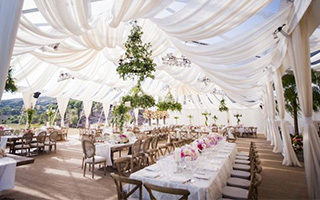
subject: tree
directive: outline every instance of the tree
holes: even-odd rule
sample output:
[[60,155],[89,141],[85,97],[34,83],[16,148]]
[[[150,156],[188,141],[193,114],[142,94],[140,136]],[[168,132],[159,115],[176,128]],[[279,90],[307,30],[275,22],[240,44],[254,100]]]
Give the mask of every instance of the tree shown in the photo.
[[[299,112],[301,111],[295,80],[293,72],[294,71],[288,70],[284,76],[282,78],[283,90],[284,88],[285,107],[286,111],[293,117],[294,121],[294,125],[295,135],[299,134],[298,119]],[[320,80],[320,72],[314,71],[316,70],[311,69],[312,82],[313,100],[313,111],[318,112],[320,108],[320,86],[319,88]]]

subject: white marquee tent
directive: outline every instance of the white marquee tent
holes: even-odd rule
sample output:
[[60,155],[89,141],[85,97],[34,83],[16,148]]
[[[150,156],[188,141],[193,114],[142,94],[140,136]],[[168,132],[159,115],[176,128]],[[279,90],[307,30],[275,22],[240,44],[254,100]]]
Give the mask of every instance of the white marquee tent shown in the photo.
[[[293,69],[298,87],[299,99],[302,108],[305,164],[310,198],[320,198],[320,192],[318,188],[320,184],[320,145],[319,138],[312,122],[312,100],[310,68],[320,69],[320,64],[310,65],[320,59],[319,53],[310,58],[310,53],[320,50],[320,12],[320,1],[314,0],[229,0],[225,1],[213,0],[131,0],[53,0],[49,1],[37,0],[1,0],[0,5],[0,85],[3,89],[9,65],[14,66],[14,74],[19,90],[23,95],[26,107],[31,105],[33,93],[39,92],[43,95],[57,97],[60,113],[64,114],[67,103],[70,98],[84,101],[84,110],[87,117],[93,101],[102,102],[106,113],[108,106],[122,97],[135,82],[130,80],[122,81],[116,73],[117,62],[124,53],[124,43],[130,31],[129,21],[137,20],[144,32],[143,41],[152,43],[153,57],[157,65],[154,80],[148,79],[142,83],[143,90],[158,99],[164,96],[169,90],[184,107],[183,115],[197,112],[198,119],[202,110],[211,110],[216,113],[220,101],[225,95],[228,106],[235,112],[251,112],[247,124],[259,117],[261,124],[265,123],[265,134],[274,146],[274,153],[284,153],[283,165],[300,165],[291,147],[289,134],[285,127],[285,116],[281,77],[287,68]],[[191,67],[168,66],[162,63],[162,58],[169,53],[178,56],[184,55],[192,62]],[[276,124],[273,84],[275,84],[283,139],[283,146]],[[70,73],[74,78],[58,82],[60,73]],[[263,114],[259,107],[263,103]]]

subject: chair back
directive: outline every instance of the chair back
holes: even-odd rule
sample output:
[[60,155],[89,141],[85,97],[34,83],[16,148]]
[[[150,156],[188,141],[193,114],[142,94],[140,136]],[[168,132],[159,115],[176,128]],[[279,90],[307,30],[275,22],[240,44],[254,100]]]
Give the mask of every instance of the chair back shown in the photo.
[[148,183],[144,183],[144,186],[147,190],[149,194],[151,200],[156,200],[155,196],[153,195],[152,190],[162,193],[170,194],[174,195],[178,195],[183,196],[178,200],[187,200],[190,193],[188,190],[183,189],[171,188],[159,186]]
[[50,142],[53,143],[57,141],[58,133],[57,131],[54,131],[50,133],[49,138]]
[[151,147],[152,149],[156,149],[158,145],[159,137],[158,136],[154,136],[151,142]]
[[142,140],[140,139],[136,140],[132,145],[132,155],[135,155],[139,153],[140,152]]
[[42,131],[38,134],[37,138],[37,142],[40,143],[44,143],[46,138],[46,131]]
[[[121,176],[120,176],[116,174],[112,173],[109,175],[111,175],[116,185],[117,192],[118,198],[118,200],[124,200],[131,196],[135,191],[139,189],[139,199],[141,200],[142,198],[142,182],[138,180],[136,180]],[[123,187],[123,185],[125,183],[130,184],[136,186],[132,188],[132,190],[124,192]]]
[[150,146],[150,144],[153,138],[152,137],[148,137],[143,143],[142,145],[142,149],[143,153],[145,153],[149,150]]
[[83,152],[86,158],[90,158],[94,157],[95,153],[95,146],[93,142],[89,140],[83,140],[82,143]]
[[30,144],[32,141],[33,137],[33,133],[32,132],[29,132],[25,133],[22,137],[22,143],[25,144]]

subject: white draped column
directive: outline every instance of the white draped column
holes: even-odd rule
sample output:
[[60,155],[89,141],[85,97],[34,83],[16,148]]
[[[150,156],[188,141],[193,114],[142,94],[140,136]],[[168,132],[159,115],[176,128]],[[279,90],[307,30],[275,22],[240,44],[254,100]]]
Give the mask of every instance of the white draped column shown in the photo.
[[137,108],[135,109],[134,110],[134,115],[136,120],[135,121],[137,127],[138,125],[138,121],[139,109]]
[[88,100],[84,100],[83,103],[83,108],[86,119],[86,128],[89,128],[90,124],[89,123],[89,116],[91,112],[92,105],[92,101]]
[[281,122],[280,127],[281,125],[281,129],[283,141],[283,146],[284,158],[282,164],[288,166],[292,166],[290,165],[297,166],[301,166],[300,162],[299,162],[295,153],[292,146],[290,135],[286,126],[285,119],[285,108],[284,95],[282,81],[282,76],[280,71],[280,68],[277,70],[274,78],[275,88],[277,96],[279,115]]
[[70,98],[61,97],[57,97],[57,99],[58,107],[61,118],[61,127],[65,126],[64,125],[64,116],[68,105],[69,99]]
[[109,102],[104,102],[103,105],[103,109],[105,117],[105,121],[104,126],[105,128],[108,124],[108,117],[111,103]]
[[[319,18],[316,19],[312,17],[319,15],[320,5],[320,1],[312,1],[312,4],[316,4],[316,10],[313,6],[309,7],[304,16],[289,38],[289,44],[288,53],[291,64],[293,68],[297,87],[299,100],[303,118],[303,126],[302,130],[304,150],[304,157],[305,169],[307,181],[309,198],[312,199],[320,199],[320,192],[319,188],[320,184],[320,140],[315,127],[312,121],[313,102],[312,91],[310,53],[309,39],[314,30],[320,23]],[[319,21],[315,26],[314,20],[318,20]]]
[[0,0],[0,28],[1,32],[0,37],[0,102],[1,100],[4,89],[12,54],[13,49],[15,42],[18,27],[19,23],[23,4],[23,0]]
[[268,82],[270,83],[267,83],[267,91],[268,95],[267,96],[268,100],[269,108],[268,110],[270,115],[269,114],[270,119],[269,130],[272,137],[274,147],[273,152],[276,153],[281,153],[282,151],[282,144],[278,127],[277,126],[275,118],[275,110],[274,99],[274,95],[273,91],[272,82]]

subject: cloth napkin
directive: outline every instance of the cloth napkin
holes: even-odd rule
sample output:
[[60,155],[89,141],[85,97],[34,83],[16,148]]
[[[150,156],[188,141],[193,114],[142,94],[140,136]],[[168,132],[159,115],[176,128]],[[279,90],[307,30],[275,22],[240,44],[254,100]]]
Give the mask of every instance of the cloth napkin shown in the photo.
[[191,179],[189,178],[184,176],[178,175],[175,175],[171,176],[170,180],[173,182],[184,183],[189,181]]
[[143,173],[143,177],[151,178],[155,178],[159,176],[159,173],[150,171],[146,171]]
[[204,165],[206,166],[202,166],[201,169],[205,171],[210,171],[214,172],[218,171],[218,167],[214,165]]
[[216,164],[221,165],[222,163],[222,161],[220,160],[210,160],[209,162],[213,164]]
[[210,176],[206,174],[205,174],[198,173],[194,174],[194,177],[199,179],[208,180],[210,179]]
[[152,165],[150,166],[149,166],[145,168],[147,171],[158,172],[162,169],[158,168],[160,167],[156,165]]

